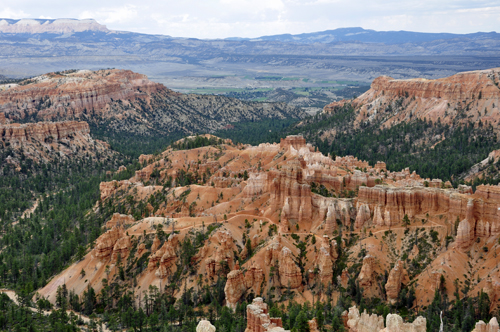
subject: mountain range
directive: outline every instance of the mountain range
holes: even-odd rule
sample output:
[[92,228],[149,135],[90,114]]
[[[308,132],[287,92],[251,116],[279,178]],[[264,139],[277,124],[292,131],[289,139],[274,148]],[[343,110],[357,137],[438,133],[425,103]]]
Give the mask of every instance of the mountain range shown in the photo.
[[[297,34],[287,34],[271,35],[252,38],[230,37],[223,40],[236,41],[250,41],[254,42],[265,41],[275,41],[300,44],[350,42],[396,44],[434,42],[440,40],[449,40],[456,39],[469,40],[500,39],[500,35],[496,32],[480,32],[465,34],[441,33],[427,33],[407,31],[378,31],[356,27],[348,27],[316,32]],[[139,33],[110,30],[105,26],[92,19],[77,20],[73,19],[0,19],[0,33],[7,34],[53,34],[59,37],[71,35],[77,37],[83,33],[95,35],[96,32],[102,32],[118,38],[124,38],[133,36],[144,35]],[[153,40],[160,40],[166,38],[200,40],[196,38],[173,37],[166,35],[148,35]]]
[[[126,68],[146,74],[156,81],[164,83],[172,88],[187,89],[204,86],[243,88],[252,87],[310,87],[325,84],[320,82],[335,80],[348,80],[368,83],[380,75],[389,75],[396,78],[422,77],[433,78],[448,76],[460,71],[490,68],[498,65],[500,50],[500,35],[495,32],[462,35],[397,31],[381,32],[359,28],[347,28],[296,35],[279,35],[248,39],[236,38],[206,40],[110,30],[93,20],[79,20],[65,19],[55,20],[25,19],[21,20],[1,19],[0,24],[0,58],[3,64],[0,74],[10,77],[22,77],[38,75],[46,72],[73,69]],[[279,76],[286,79],[271,83],[256,78],[264,76]]]

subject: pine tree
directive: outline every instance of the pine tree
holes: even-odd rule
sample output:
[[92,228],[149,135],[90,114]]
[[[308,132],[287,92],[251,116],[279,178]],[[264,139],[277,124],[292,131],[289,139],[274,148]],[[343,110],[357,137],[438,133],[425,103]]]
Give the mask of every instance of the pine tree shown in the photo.
[[297,332],[309,332],[309,326],[307,316],[305,312],[306,311],[300,311],[300,312],[297,316],[295,323],[294,328],[296,328]]

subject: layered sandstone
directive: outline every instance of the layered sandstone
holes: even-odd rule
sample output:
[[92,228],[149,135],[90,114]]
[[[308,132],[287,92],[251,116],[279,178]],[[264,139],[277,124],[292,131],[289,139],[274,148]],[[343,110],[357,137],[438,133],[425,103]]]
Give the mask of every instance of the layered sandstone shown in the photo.
[[106,223],[106,228],[110,229],[116,226],[123,226],[132,224],[136,220],[131,216],[133,215],[127,215],[118,213],[114,213],[111,219],[107,222]]
[[169,240],[166,244],[166,246],[161,257],[157,271],[155,273],[156,276],[161,279],[165,278],[172,273],[172,270],[175,265],[175,262],[177,258],[175,251],[174,245],[172,240]]
[[[203,259],[206,267],[207,275],[211,278],[217,277],[224,267],[230,270],[234,269],[236,261],[234,255],[234,251],[237,249],[231,232],[226,230],[219,230],[211,236],[210,240],[201,251],[199,258]],[[214,244],[216,245],[215,249],[209,253],[209,249],[210,243]]]
[[104,117],[114,116],[109,107],[113,100],[135,100],[136,98],[149,100],[149,94],[167,90],[163,85],[149,81],[145,75],[139,74],[126,70],[102,70],[94,72],[85,71],[57,74],[53,73],[37,77],[28,81],[28,84],[18,85],[0,93],[0,109],[9,119],[22,119],[31,114],[36,114],[37,118],[48,120],[62,116],[68,118],[82,118],[88,114]]
[[101,182],[100,185],[100,196],[101,200],[105,200],[118,190],[120,189],[124,189],[128,187],[132,184],[132,182],[128,180],[116,181],[118,180],[112,180],[114,181],[106,182]]
[[361,204],[358,209],[355,223],[354,227],[358,229],[362,228],[367,221],[371,218],[370,210],[367,204]]
[[260,290],[262,282],[264,279],[263,269],[254,264],[247,270],[245,271],[239,269],[231,271],[227,276],[227,281],[224,289],[226,300],[226,306],[235,310],[237,304],[241,298],[248,290],[252,290],[255,294],[260,295]]
[[292,146],[295,150],[299,150],[303,148],[307,148],[306,140],[305,140],[303,136],[299,135],[291,135],[293,136],[288,136],[285,138],[281,138],[280,143],[280,148],[283,149],[290,149]]
[[387,299],[390,303],[394,305],[398,301],[399,295],[401,288],[402,283],[408,278],[407,273],[403,266],[403,261],[398,261],[394,267],[390,272],[387,282],[385,286],[386,291]]
[[[411,281],[416,290],[415,310],[429,304],[436,289],[452,297],[452,289],[442,287],[441,276],[445,277],[446,284],[453,282],[446,276],[455,275],[459,278],[469,269],[468,260],[473,264],[473,280],[481,280],[480,284],[473,284],[467,296],[475,295],[483,287],[495,304],[498,292],[495,262],[499,218],[500,186],[478,186],[474,194],[470,187],[442,188],[439,181],[429,181],[431,187],[426,187],[407,169],[397,172],[384,171],[382,164],[377,165],[385,184],[360,187],[358,198],[327,197],[347,175],[351,176],[349,183],[354,183],[378,171],[368,165],[366,172],[357,166],[336,166],[332,159],[311,151],[299,138],[293,138],[282,149],[278,144],[255,147],[222,144],[185,150],[169,149],[157,156],[142,156],[143,168],[136,174],[150,174],[154,168],[161,174],[156,185],[145,186],[134,176],[130,180],[101,183],[102,198],[113,197],[113,203],[126,205],[129,194],[148,207],[151,197],[164,197],[155,205],[157,215],[135,221],[127,215],[114,215],[109,222],[110,232],[102,236],[93,252],[95,260],[88,257],[54,280],[70,280],[79,286],[74,276],[83,268],[96,292],[100,291],[99,275],[113,281],[119,271],[113,263],[132,254],[127,249],[137,247],[133,260],[148,257],[149,268],[137,274],[137,286],[144,290],[151,285],[164,289],[177,265],[185,262],[176,257],[176,245],[170,242],[177,238],[181,241],[194,238],[203,240],[187,267],[189,274],[180,274],[187,288],[200,289],[214,285],[219,278],[227,277],[225,292],[226,305],[232,308],[247,298],[269,294],[278,300],[287,288],[299,303],[324,298],[326,289],[333,290],[332,297],[341,295],[341,289],[329,286],[333,281],[344,289],[348,288],[349,278],[355,276],[365,298],[376,297],[387,298],[387,305],[396,302],[404,285]],[[204,180],[188,186],[170,188],[166,183],[182,172],[193,172],[205,168]],[[426,265],[426,269],[410,280],[399,259],[406,256],[411,260]],[[227,179],[236,177],[241,179],[236,187],[221,188],[211,184],[218,177]],[[340,248],[343,255],[348,255],[344,272],[334,276],[334,266]],[[356,327],[377,326],[379,318],[360,315]],[[156,225],[161,224],[178,234],[164,243]],[[390,319],[387,328],[406,328],[403,322],[396,317]],[[380,288],[379,277],[385,270],[390,271],[385,288]],[[320,193],[311,193],[312,182],[325,184]],[[468,222],[471,227],[466,231],[456,223],[457,218]],[[44,289],[44,297],[59,285],[54,281]],[[176,299],[182,298],[183,288],[169,290]],[[343,164],[362,165],[361,161],[344,157]],[[406,214],[412,222],[404,228],[400,223]],[[194,206],[195,217],[188,217],[187,206]],[[460,249],[460,243],[468,243],[469,254]],[[446,236],[456,236],[457,242],[451,244]],[[362,255],[366,256],[361,267],[357,263]],[[81,295],[85,288],[76,287],[76,293]],[[244,170],[250,175],[247,181],[243,179]],[[150,253],[145,249],[153,239]],[[116,231],[126,224],[126,231]],[[252,256],[248,257],[248,248],[252,248]],[[420,326],[418,320],[411,328]],[[257,325],[266,328],[266,323]]]
[[328,209],[325,222],[325,234],[329,235],[332,234],[336,227],[336,219],[337,221],[336,211],[334,207],[332,206],[328,206]]
[[316,264],[318,268],[319,272],[319,277],[320,281],[325,287],[332,283],[333,275],[333,264],[338,256],[336,245],[336,242],[334,241],[334,245],[332,246],[328,237],[324,236],[321,241],[321,246],[317,255]]
[[467,249],[474,239],[474,230],[475,226],[474,211],[474,203],[473,199],[469,199],[467,205],[466,218],[459,223],[457,231],[457,246],[462,249]]
[[132,247],[132,244],[130,236],[126,235],[125,235],[118,239],[113,247],[112,256],[111,258],[113,262],[117,262],[122,259],[127,258],[128,255],[131,247]]
[[13,144],[22,144],[28,141],[35,140],[41,142],[45,142],[49,140],[54,140],[71,139],[76,135],[88,136],[89,137],[90,131],[88,123],[81,121],[65,121],[61,122],[44,122],[20,124],[5,124],[0,126],[0,135],[4,140]]
[[272,171],[268,172],[268,180],[270,183],[269,188],[271,196],[270,202],[272,209],[282,209],[281,214],[282,219],[292,227],[296,224],[311,218],[312,214],[312,210],[311,189],[309,184],[305,183],[303,176],[303,169],[305,166],[305,162],[298,160],[288,161],[281,171]]
[[176,131],[188,134],[196,132],[217,130],[232,122],[273,118],[301,118],[305,116],[304,111],[284,103],[251,103],[228,97],[215,95],[186,95],[175,92],[158,83],[152,82],[144,75],[127,70],[107,69],[95,71],[86,70],[49,73],[6,86],[2,86],[0,93],[0,110],[9,122],[24,122],[27,118],[39,121],[49,121],[57,119],[68,120],[85,120],[99,126],[106,126],[106,130],[111,132],[132,133],[143,136],[162,135]]
[[269,316],[267,304],[263,300],[262,298],[258,297],[253,300],[251,304],[247,306],[247,326],[245,332],[288,332],[282,328],[282,323],[281,318],[273,318]]
[[358,205],[366,204],[373,213],[373,224],[380,226],[392,226],[400,224],[406,214],[412,220],[416,214],[431,214],[444,213],[449,220],[461,219],[457,234],[457,244],[461,249],[466,249],[476,237],[486,238],[492,235],[500,233],[500,186],[479,186],[473,196],[468,189],[461,188],[457,189],[446,189],[415,187],[376,186],[372,188],[364,187],[359,189]]
[[346,289],[348,285],[349,278],[349,274],[346,268],[342,272],[342,274],[338,277],[339,281],[339,283],[342,287]]
[[131,245],[130,241],[130,237],[126,235],[124,229],[118,226],[115,226],[109,230],[105,233],[100,236],[96,241],[96,245],[92,251],[92,256],[99,259],[103,260],[107,259],[111,257],[113,261],[117,260],[119,253],[121,258],[125,258]]
[[371,286],[374,282],[374,280],[375,257],[371,256],[372,255],[368,255],[363,258],[363,262],[362,267],[360,273],[358,277],[359,283],[360,286],[367,287]]
[[88,123],[81,121],[63,121],[61,122],[45,122],[18,124],[20,123],[0,124],[0,147],[2,144],[14,150],[14,159],[17,159],[20,153],[36,162],[48,162],[57,158],[70,158],[79,156],[83,153],[93,156],[98,153],[104,155],[109,155],[113,153],[109,148],[109,144],[101,141],[92,139],[90,132]]
[[253,264],[249,269],[245,271],[245,285],[248,291],[250,288],[254,293],[255,294],[260,295],[261,291],[262,282],[264,281],[264,273],[263,269],[254,262],[253,263]]
[[[356,124],[382,121],[382,126],[391,126],[397,123],[410,121],[416,119],[425,119],[434,122],[440,119],[441,123],[451,123],[455,120],[465,123],[468,121],[494,124],[500,117],[499,103],[500,99],[500,89],[497,85],[500,81],[500,68],[465,72],[448,77],[434,80],[420,79],[407,79],[399,80],[384,76],[377,78],[372,82],[371,89],[354,100],[352,104],[357,111]],[[332,103],[324,108],[324,112],[333,113],[348,102],[346,101]],[[460,111],[466,111],[466,117],[458,117]],[[386,116],[389,111],[391,116]]]
[[234,310],[236,309],[236,306],[241,297],[247,290],[245,283],[245,276],[241,270],[232,270],[227,276],[227,281],[224,290],[226,298],[226,306]]
[[289,287],[292,289],[297,288],[301,285],[302,281],[302,277],[300,268],[298,267],[293,258],[291,250],[287,247],[283,247],[280,254],[279,261],[279,267],[280,281],[281,285],[285,287]]
[[264,257],[265,257],[264,263],[268,266],[278,266],[279,264],[280,254],[283,247],[281,241],[281,236],[277,236],[277,238],[267,246]]

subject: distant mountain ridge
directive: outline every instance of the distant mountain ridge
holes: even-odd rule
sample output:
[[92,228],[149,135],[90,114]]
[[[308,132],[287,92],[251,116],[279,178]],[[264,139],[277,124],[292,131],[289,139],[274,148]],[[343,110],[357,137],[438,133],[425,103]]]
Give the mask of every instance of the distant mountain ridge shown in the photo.
[[439,33],[428,33],[408,31],[379,31],[368,29],[364,29],[360,27],[355,27],[351,28],[341,28],[317,32],[297,34],[296,35],[286,34],[264,36],[257,38],[244,38],[241,40],[264,41],[273,41],[303,43],[322,43],[345,42],[380,43],[391,44],[416,43],[431,42],[439,40],[462,39],[469,39],[474,40],[487,38],[500,39],[500,34],[495,32],[479,32],[467,34]]
[[[315,81],[347,80],[369,82],[382,74],[397,78],[423,77],[433,79],[452,75],[458,72],[498,67],[500,50],[500,36],[497,32],[460,35],[441,33],[436,34],[402,31],[389,31],[383,32],[358,28],[347,28],[295,35],[279,35],[248,39],[241,38],[213,39],[179,38],[170,36],[111,30],[91,19],[87,20],[60,19],[52,20],[24,19],[20,20],[0,19],[0,58],[2,62],[1,74],[15,79],[76,68],[88,69],[125,68],[149,75],[152,79],[184,91],[205,83],[201,77],[220,77],[214,86],[227,87],[268,86],[253,78],[266,72],[273,76],[302,78]],[[306,86],[313,84],[306,81],[283,81],[283,87],[295,84]]]
[[[282,34],[262,36],[255,38],[232,37],[223,39],[229,41],[251,41],[255,42],[260,41],[273,41],[287,43],[302,43],[306,44],[317,43],[326,43],[349,42],[396,44],[433,42],[439,40],[462,39],[467,39],[474,40],[487,38],[492,39],[500,39],[500,34],[496,32],[480,32],[465,34],[443,33],[429,33],[409,31],[378,31],[370,29],[365,29],[361,27],[348,27],[308,33],[294,34]],[[46,33],[53,34],[62,34],[84,32],[97,32],[125,34],[144,35],[139,33],[131,32],[109,30],[105,25],[99,24],[95,19],[84,19],[80,20],[68,18],[54,19],[12,19],[0,18],[0,33],[13,34],[42,34]],[[172,37],[165,35],[149,35],[155,38],[169,37],[175,39],[208,40],[218,40],[217,38],[211,39],[207,39]]]

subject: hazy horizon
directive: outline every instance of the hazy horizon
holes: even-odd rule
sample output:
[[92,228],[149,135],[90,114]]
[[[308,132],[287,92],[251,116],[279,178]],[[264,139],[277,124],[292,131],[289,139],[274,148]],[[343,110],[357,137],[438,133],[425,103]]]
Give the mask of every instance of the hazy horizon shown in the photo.
[[84,3],[70,3],[59,0],[50,0],[42,3],[31,0],[21,0],[0,10],[0,17],[13,19],[30,18],[42,19],[73,18],[81,19],[92,18],[109,29],[152,34],[160,34],[178,37],[208,38],[212,39],[234,37],[253,38],[267,35],[308,33],[350,27],[359,27],[379,31],[406,31],[462,34],[467,33],[496,31],[500,25],[500,6],[495,2],[483,0],[471,2],[465,1],[437,1],[424,0],[417,3],[409,1],[382,1],[312,0],[308,1],[290,0],[217,0],[200,2],[192,0],[180,2],[167,1],[160,3],[150,0],[135,0],[124,2],[113,0],[103,5],[101,1],[91,0]]

